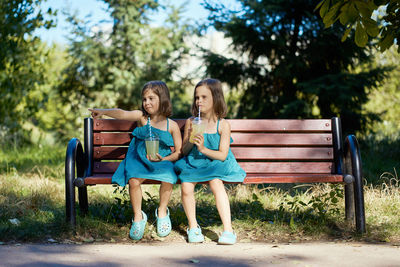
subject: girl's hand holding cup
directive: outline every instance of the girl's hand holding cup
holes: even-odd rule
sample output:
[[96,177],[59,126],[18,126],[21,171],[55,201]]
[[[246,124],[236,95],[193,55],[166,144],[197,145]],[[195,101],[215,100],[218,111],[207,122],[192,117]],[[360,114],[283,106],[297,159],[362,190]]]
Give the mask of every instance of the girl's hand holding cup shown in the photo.
[[204,149],[205,148],[204,143],[204,138],[203,134],[197,134],[193,139],[194,143],[197,147],[198,151],[202,153],[202,152]]
[[157,157],[153,157],[152,155],[146,155],[147,159],[150,161],[155,162],[159,162],[163,160],[163,157],[158,153],[157,152],[155,156]]

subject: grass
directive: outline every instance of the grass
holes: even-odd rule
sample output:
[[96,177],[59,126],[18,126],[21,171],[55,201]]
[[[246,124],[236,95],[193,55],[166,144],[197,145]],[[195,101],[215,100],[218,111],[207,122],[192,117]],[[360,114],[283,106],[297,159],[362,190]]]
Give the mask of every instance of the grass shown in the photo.
[[393,173],[395,169],[400,170],[400,139],[382,138],[377,140],[372,137],[366,137],[360,141],[360,146],[361,156],[363,164],[363,170],[366,181],[369,184],[379,185],[382,181],[381,181],[380,177],[384,172]]
[[[80,216],[78,210],[77,225],[75,232],[65,223],[64,160],[65,147],[26,147],[19,150],[14,148],[2,149],[0,155],[0,242],[93,242],[97,241],[110,242],[130,242],[128,235],[132,213],[126,189],[109,186],[97,186],[89,188],[89,216]],[[320,184],[279,187],[275,186],[233,185],[226,185],[230,198],[233,222],[233,226],[241,242],[294,242],[320,240],[339,240],[343,241],[356,240],[374,242],[387,242],[396,243],[400,242],[400,180],[395,169],[384,172],[365,187],[365,198],[367,233],[362,236],[356,234],[353,226],[344,220],[344,204],[341,185]],[[159,238],[155,233],[155,224],[154,211],[158,204],[158,185],[145,185],[143,208],[150,219],[142,242],[167,241],[183,241],[186,237],[187,221],[181,204],[179,186],[175,186],[169,206],[173,227],[172,233],[167,238]],[[206,240],[216,240],[222,229],[221,223],[215,205],[214,199],[208,187],[199,185],[196,190],[198,220],[206,236]]]

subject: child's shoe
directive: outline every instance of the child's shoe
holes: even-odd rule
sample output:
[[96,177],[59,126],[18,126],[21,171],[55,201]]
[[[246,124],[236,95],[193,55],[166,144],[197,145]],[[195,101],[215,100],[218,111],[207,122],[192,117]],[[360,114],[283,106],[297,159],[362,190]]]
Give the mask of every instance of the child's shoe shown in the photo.
[[165,217],[159,218],[158,215],[158,209],[155,210],[155,214],[157,222],[157,235],[161,237],[165,237],[166,236],[171,232],[172,226],[171,222],[170,217],[169,209],[167,207],[167,214]]
[[232,245],[236,243],[236,238],[237,238],[235,233],[227,231],[224,231],[221,235],[218,240],[218,244],[225,245]]
[[134,222],[132,219],[132,224],[129,235],[131,239],[136,240],[140,240],[143,236],[147,220],[147,216],[142,210],[142,215],[143,219],[141,221],[137,222]]
[[199,225],[197,228],[188,229],[187,231],[188,237],[188,242],[191,243],[199,243],[204,242],[204,237],[201,231],[201,229]]

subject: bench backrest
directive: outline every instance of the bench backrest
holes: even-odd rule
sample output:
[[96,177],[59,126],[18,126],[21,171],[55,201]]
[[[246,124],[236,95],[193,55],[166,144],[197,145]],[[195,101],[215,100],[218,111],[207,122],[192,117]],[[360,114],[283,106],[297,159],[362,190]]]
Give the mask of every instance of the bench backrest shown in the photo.
[[[248,174],[338,174],[340,152],[342,151],[340,121],[337,117],[332,119],[283,120],[277,119],[236,119],[228,120],[231,125],[233,142],[231,149],[239,163]],[[132,136],[131,133],[136,126],[134,122],[110,119],[85,119],[85,151],[90,150],[91,142],[93,146],[93,163],[91,175],[109,173],[113,173],[124,158]],[[183,131],[185,120],[182,119],[175,119]]]

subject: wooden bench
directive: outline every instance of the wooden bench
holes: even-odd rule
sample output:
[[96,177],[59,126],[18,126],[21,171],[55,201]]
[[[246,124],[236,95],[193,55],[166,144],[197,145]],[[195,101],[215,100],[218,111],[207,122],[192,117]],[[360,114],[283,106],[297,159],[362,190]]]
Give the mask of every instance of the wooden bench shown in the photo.
[[[330,119],[283,120],[279,119],[239,119],[227,120],[231,123],[233,143],[231,148],[237,160],[247,174],[243,184],[284,183],[344,183],[345,197],[345,212],[347,220],[355,221],[357,232],[365,233],[365,218],[362,173],[362,166],[358,144],[354,135],[347,136],[343,146],[340,119],[335,117]],[[76,225],[75,196],[75,187],[78,187],[79,206],[82,213],[86,213],[88,209],[87,186],[102,184],[111,184],[111,178],[119,163],[114,160],[123,160],[132,137],[131,133],[136,126],[134,122],[110,119],[98,119],[86,118],[84,122],[84,150],[79,139],[72,138],[67,146],[65,169],[66,195],[66,218],[71,225]],[[178,118],[176,121],[183,131],[185,120]],[[156,181],[147,180],[146,183],[156,183]]]

